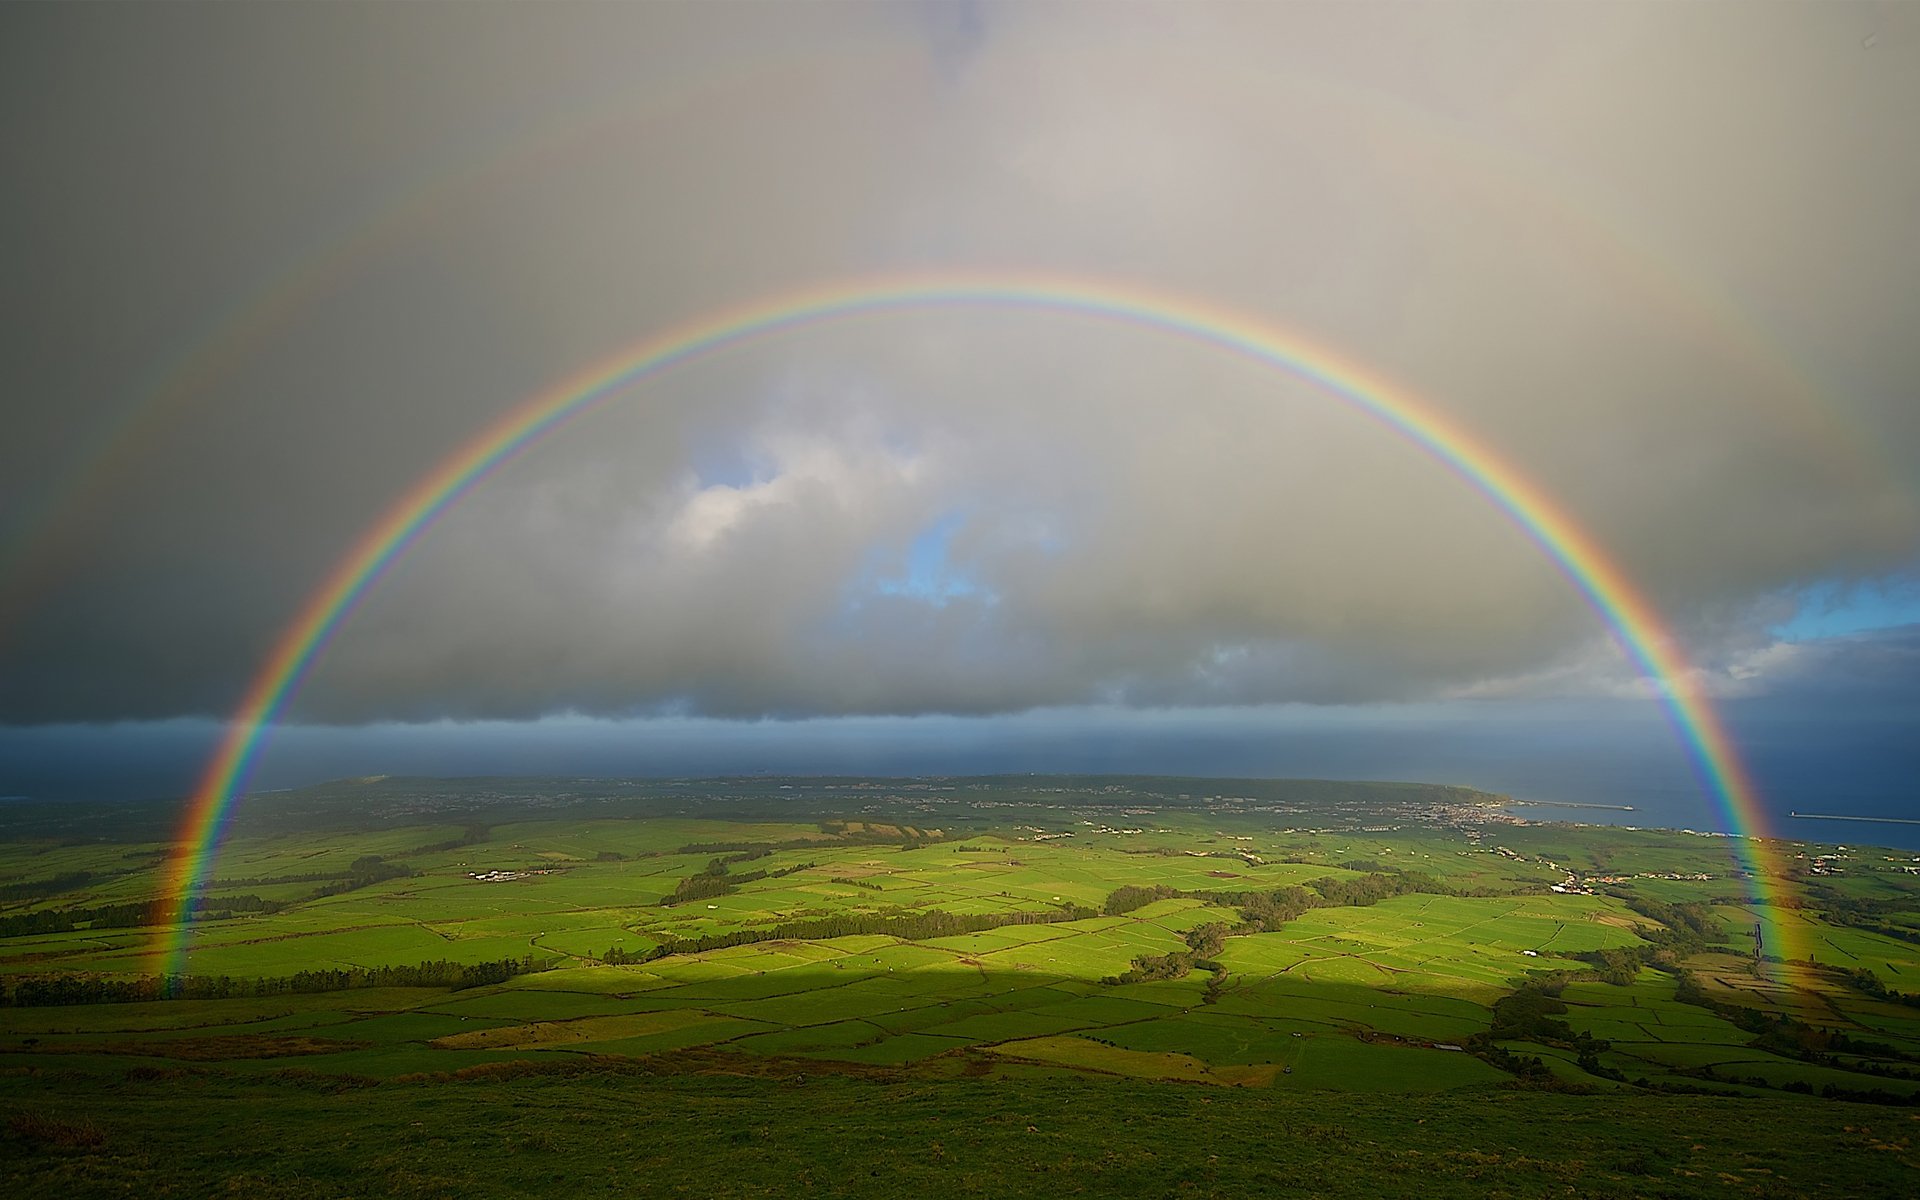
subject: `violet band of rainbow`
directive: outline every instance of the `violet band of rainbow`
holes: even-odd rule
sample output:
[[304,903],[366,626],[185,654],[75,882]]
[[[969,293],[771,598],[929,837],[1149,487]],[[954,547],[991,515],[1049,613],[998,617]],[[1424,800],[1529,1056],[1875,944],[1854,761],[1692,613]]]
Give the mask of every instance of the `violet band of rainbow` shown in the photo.
[[764,298],[666,329],[526,400],[474,436],[408,489],[357,541],[303,605],[251,681],[190,801],[162,891],[167,908],[153,955],[159,974],[185,974],[191,923],[180,919],[186,902],[207,879],[228,817],[270,729],[361,598],[447,511],[506,462],[553,431],[651,376],[763,335],[893,310],[975,307],[1059,312],[1143,327],[1229,352],[1304,379],[1406,437],[1490,501],[1548,557],[1602,619],[1637,670],[1648,679],[1719,814],[1772,948],[1793,959],[1804,957],[1792,924],[1775,918],[1774,892],[1786,878],[1750,777],[1674,634],[1650,600],[1594,538],[1527,476],[1435,406],[1356,362],[1259,317],[1174,293],[1120,283],[1012,272],[942,272],[852,279]]

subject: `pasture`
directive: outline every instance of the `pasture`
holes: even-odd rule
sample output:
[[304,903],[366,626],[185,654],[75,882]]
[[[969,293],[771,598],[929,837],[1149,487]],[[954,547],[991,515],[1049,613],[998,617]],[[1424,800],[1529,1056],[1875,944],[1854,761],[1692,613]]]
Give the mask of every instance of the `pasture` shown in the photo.
[[[184,944],[190,998],[0,1008],[0,1070],[120,1071],[219,1061],[247,1074],[283,1068],[378,1079],[459,1072],[511,1060],[547,1070],[697,1051],[731,1062],[787,1061],[1006,1077],[1063,1072],[1298,1091],[1468,1092],[1514,1085],[1516,1054],[1561,1088],[1866,1093],[1905,1097],[1920,1070],[1920,1011],[1898,999],[1906,979],[1920,979],[1920,949],[1883,915],[1871,930],[1813,907],[1763,913],[1728,873],[1717,841],[1658,831],[1481,821],[1303,822],[1234,810],[1080,808],[1008,790],[1001,816],[915,797],[900,815],[798,819],[605,816],[241,832],[222,850]],[[155,895],[168,845],[40,841],[0,847],[0,919],[17,917],[0,943],[0,981],[23,997],[60,981],[136,981],[154,972],[167,931],[119,917]],[[1740,939],[1758,918],[1819,949],[1813,964],[1752,960]],[[1496,1008],[1519,989],[1544,987],[1555,997],[1548,1019],[1496,1036]],[[1898,916],[1916,891],[1893,873],[1863,870],[1846,891]],[[374,986],[424,962],[499,972],[440,987]],[[1210,929],[1224,934],[1209,958],[1190,949]],[[1871,972],[1880,994],[1842,971]]]

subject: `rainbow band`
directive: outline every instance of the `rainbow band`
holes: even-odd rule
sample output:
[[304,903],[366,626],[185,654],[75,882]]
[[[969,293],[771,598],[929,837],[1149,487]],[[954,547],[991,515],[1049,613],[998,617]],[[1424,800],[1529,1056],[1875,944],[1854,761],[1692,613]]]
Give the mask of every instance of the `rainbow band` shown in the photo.
[[[1782,872],[1763,836],[1766,826],[1753,786],[1692,669],[1655,607],[1593,538],[1533,482],[1438,409],[1369,370],[1256,317],[1190,298],[1118,284],[1010,273],[944,273],[841,282],[766,299],[670,328],[522,403],[450,455],[402,496],[337,565],[289,626],[248,690],[187,809],[182,848],[170,864],[165,894],[172,908],[158,948],[161,974],[184,974],[190,923],[178,919],[185,902],[207,878],[227,818],[271,726],[362,597],[443,515],[498,468],[548,434],[655,374],[764,335],[868,314],[939,307],[1012,308],[1079,315],[1144,327],[1232,353],[1300,377],[1380,421],[1440,461],[1504,512],[1561,571],[1601,616],[1638,669],[1657,685],[1657,694],[1732,834],[1763,917]],[[1791,958],[1803,957],[1800,947],[1783,943],[1790,923],[1778,921],[1768,944]]]

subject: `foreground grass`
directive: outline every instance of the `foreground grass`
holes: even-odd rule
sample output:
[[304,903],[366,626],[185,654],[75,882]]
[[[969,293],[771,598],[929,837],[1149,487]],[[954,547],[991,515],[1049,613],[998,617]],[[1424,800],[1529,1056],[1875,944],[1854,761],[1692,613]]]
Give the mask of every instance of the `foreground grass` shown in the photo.
[[1237,1090],[1037,1074],[935,1079],[888,1071],[820,1074],[818,1063],[765,1063],[747,1077],[697,1058],[561,1074],[494,1074],[353,1086],[321,1076],[242,1077],[218,1071],[136,1072],[129,1076],[26,1072],[0,1078],[0,1177],[9,1195],[329,1197],[636,1196],[1285,1196],[1909,1196],[1920,1193],[1919,1118],[1907,1111],[1811,1100],[1561,1094],[1503,1089],[1391,1098]]
[[[1684,834],[1442,822],[1399,810],[1316,814],[1312,830],[1271,827],[1280,814],[1145,810],[1100,786],[1105,808],[1062,806],[998,789],[991,819],[955,800],[937,818],[970,831],[928,842],[920,801],[906,824],[544,819],[493,825],[295,833],[229,845],[220,878],[229,915],[192,924],[192,972],[235,976],[235,997],[116,1003],[57,1003],[147,969],[155,928],[119,924],[157,889],[153,853],[81,842],[0,846],[0,979],[21,1006],[0,1009],[0,1196],[480,1197],[485,1196],[1920,1196],[1915,1108],[1805,1098],[1788,1086],[1900,1101],[1920,1086],[1920,1001],[1902,1002],[1920,971],[1920,882],[1870,854],[1845,859],[1844,885],[1808,884],[1808,907],[1764,914]],[[1754,963],[1744,941],[1755,922],[1820,942],[1817,961]],[[434,970],[378,977],[368,969],[505,960],[554,968],[471,981]],[[1512,1054],[1539,1057],[1529,1090],[1484,1058],[1458,1052],[1496,1038]],[[1210,965],[1154,973],[1209,924],[1227,928]],[[301,972],[357,973],[336,992],[295,988]],[[1600,894],[1547,890],[1579,871],[1604,877]],[[1274,913],[1308,886],[1325,902]],[[1631,970],[1658,945],[1663,969]]]

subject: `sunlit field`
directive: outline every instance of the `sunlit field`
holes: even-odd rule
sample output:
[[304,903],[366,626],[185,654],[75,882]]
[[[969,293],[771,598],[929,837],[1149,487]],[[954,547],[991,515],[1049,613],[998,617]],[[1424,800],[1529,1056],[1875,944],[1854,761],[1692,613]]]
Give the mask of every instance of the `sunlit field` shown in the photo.
[[[934,798],[766,782],[702,785],[715,808],[784,809],[811,819],[691,819],[658,812],[669,800],[624,798],[632,816],[574,811],[532,821],[478,809],[456,824],[270,830],[263,817],[228,840],[186,938],[184,975],[152,976],[163,928],[95,928],[86,914],[153,891],[160,845],[12,841],[0,863],[11,897],[4,910],[3,1098],[32,1179],[118,1178],[170,1088],[190,1088],[205,1115],[294,1096],[376,1124],[435,1095],[543,1111],[574,1087],[604,1104],[742,1104],[741,1080],[781,1080],[768,1125],[724,1130],[747,1146],[804,1117],[806,1086],[853,1105],[865,1089],[911,1094],[986,1147],[996,1129],[969,1125],[971,1106],[995,1107],[996,1079],[1066,1097],[1152,1085],[1185,1113],[1216,1089],[1259,1097],[1209,1114],[1227,1128],[1352,1107],[1362,1095],[1437,1119],[1525,1092],[1576,1123],[1635,1097],[1660,1177],[1689,1178],[1654,1116],[1663,1105],[1835,1129],[1865,1121],[1904,1130],[1920,1079],[1920,1009],[1900,984],[1920,975],[1920,945],[1895,935],[1920,907],[1920,885],[1897,853],[1849,850],[1842,886],[1814,883],[1790,919],[1816,949],[1813,963],[1752,951],[1753,902],[1716,841],[1655,831],[1513,823],[1492,798],[1439,789],[1394,797],[1387,817],[1358,821],[1337,801],[1221,804],[1134,779],[1123,796],[985,780]],[[64,1146],[31,1123],[56,1110],[98,1126],[99,1144]],[[392,797],[364,784],[316,791],[378,811]],[[19,927],[65,912],[78,928],[37,934]],[[564,1146],[581,1131],[542,1123],[536,1138]],[[186,1176],[204,1182],[218,1174],[212,1148]],[[393,784],[448,796],[459,784]],[[421,1194],[460,1176],[423,1173]],[[175,1178],[149,1163],[136,1177]],[[1829,850],[1796,847],[1789,863]]]

